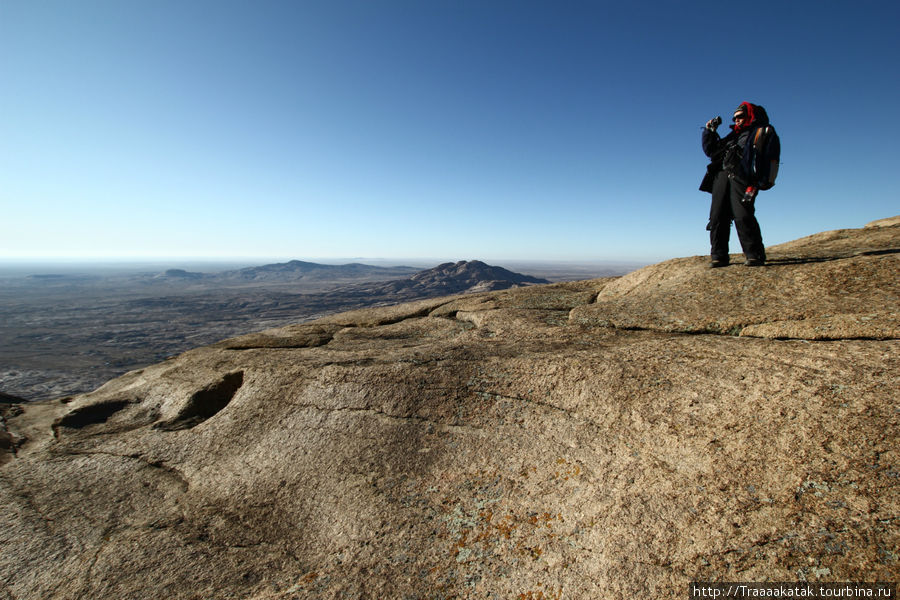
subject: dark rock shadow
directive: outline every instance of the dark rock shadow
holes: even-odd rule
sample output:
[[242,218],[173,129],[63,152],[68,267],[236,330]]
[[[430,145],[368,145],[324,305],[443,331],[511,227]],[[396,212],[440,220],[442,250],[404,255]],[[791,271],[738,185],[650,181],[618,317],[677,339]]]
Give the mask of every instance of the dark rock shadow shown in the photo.
[[880,250],[874,250],[832,255],[831,256],[805,257],[771,257],[766,260],[766,265],[771,266],[809,264],[821,263],[847,259],[862,256],[878,256],[896,254],[900,253],[900,249],[882,249]]
[[82,429],[88,426],[92,425],[105,423],[113,415],[126,407],[131,403],[127,400],[118,400],[116,401],[93,404],[78,408],[68,413],[54,422],[52,426],[55,432],[61,427],[73,429]]
[[174,419],[156,424],[154,428],[166,431],[174,431],[192,428],[209,419],[226,407],[243,384],[244,371],[238,371],[226,375],[219,381],[204,388],[194,393]]

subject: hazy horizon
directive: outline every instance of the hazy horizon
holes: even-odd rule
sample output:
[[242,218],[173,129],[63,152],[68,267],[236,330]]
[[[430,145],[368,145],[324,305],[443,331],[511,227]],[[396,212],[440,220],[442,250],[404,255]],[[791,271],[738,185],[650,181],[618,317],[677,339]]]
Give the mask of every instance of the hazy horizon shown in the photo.
[[607,267],[636,268],[650,263],[638,261],[588,261],[542,260],[462,258],[377,258],[373,257],[323,258],[302,257],[296,258],[225,259],[213,260],[203,258],[195,259],[182,257],[169,259],[163,258],[136,260],[129,258],[114,259],[110,258],[85,259],[81,258],[5,259],[0,259],[0,276],[35,273],[39,274],[57,271],[77,271],[150,272],[181,268],[187,270],[208,273],[273,264],[282,264],[295,260],[326,265],[343,265],[357,263],[381,267],[410,267],[427,269],[443,263],[476,260],[512,270],[519,268],[574,268]]

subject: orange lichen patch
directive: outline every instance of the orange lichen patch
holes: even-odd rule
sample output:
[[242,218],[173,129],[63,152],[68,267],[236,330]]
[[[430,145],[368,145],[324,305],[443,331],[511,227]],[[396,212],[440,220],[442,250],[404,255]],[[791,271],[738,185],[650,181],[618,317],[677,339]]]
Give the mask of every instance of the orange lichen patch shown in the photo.
[[551,521],[557,520],[561,522],[565,521],[561,513],[553,515],[548,512],[542,512],[544,513],[537,514],[537,513],[530,515],[527,522],[536,527],[542,527],[551,528]]
[[522,554],[530,557],[535,560],[539,559],[543,552],[542,548],[535,546],[525,546],[520,543],[517,546],[517,550]]
[[528,479],[530,474],[533,473],[537,473],[537,467],[531,466],[533,467],[526,467],[522,469],[519,473],[520,476],[524,479]]
[[541,590],[535,591],[529,591],[521,593],[517,596],[517,600],[560,600],[562,596],[562,590],[561,588],[553,592],[549,591],[545,592]]
[[460,535],[458,540],[452,544],[451,549],[451,555],[455,557],[459,557],[460,551],[464,549],[468,540],[469,530],[463,530]]
[[314,571],[307,574],[300,578],[299,583],[302,584],[308,584],[314,581],[318,577],[318,573]]
[[480,512],[479,514],[480,518],[486,523],[490,523],[492,519],[493,515],[493,511],[490,509],[486,509]]
[[564,480],[562,481],[567,481],[571,478],[577,478],[582,474],[582,470],[579,464],[570,462],[564,458],[560,458],[555,462],[559,465],[564,465],[565,469],[554,472],[554,478]]
[[511,534],[516,528],[514,523],[514,519],[512,515],[506,514],[498,523],[494,524],[494,528],[506,539],[510,538]]
[[493,552],[502,545],[511,543],[510,549],[521,555],[537,560],[541,557],[544,551],[531,536],[539,531],[545,540],[552,540],[558,537],[550,531],[554,523],[563,523],[564,519],[561,513],[539,512],[520,515],[510,512],[498,516],[492,508],[486,508],[474,515],[468,517],[463,511],[453,517],[451,523],[456,524],[458,528],[451,532],[450,554],[459,561],[467,560],[473,556],[472,552]]

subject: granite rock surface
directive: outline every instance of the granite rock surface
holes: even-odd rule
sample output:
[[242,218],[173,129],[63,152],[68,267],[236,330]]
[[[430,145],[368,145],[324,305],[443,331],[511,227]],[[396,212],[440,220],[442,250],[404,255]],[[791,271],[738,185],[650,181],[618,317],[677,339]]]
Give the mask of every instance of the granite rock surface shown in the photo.
[[900,447],[898,288],[900,224],[886,220],[877,226],[823,233],[769,249],[770,267],[707,269],[705,257],[675,259],[617,278],[527,287],[355,311],[222,341],[111,381],[91,393],[62,401],[3,405],[0,436],[0,599],[63,598],[524,598],[684,598],[689,581],[896,581],[900,572]]

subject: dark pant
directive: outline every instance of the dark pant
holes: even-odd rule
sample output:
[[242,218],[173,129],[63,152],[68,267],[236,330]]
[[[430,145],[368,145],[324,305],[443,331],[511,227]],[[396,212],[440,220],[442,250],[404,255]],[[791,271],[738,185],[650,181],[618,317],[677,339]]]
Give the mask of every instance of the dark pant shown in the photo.
[[749,259],[758,259],[765,260],[765,250],[759,225],[755,216],[754,202],[746,203],[741,202],[747,186],[730,179],[726,172],[722,171],[717,174],[713,184],[709,225],[711,248],[711,259],[716,260],[727,260],[729,255],[728,247],[731,223],[733,219],[745,257]]

